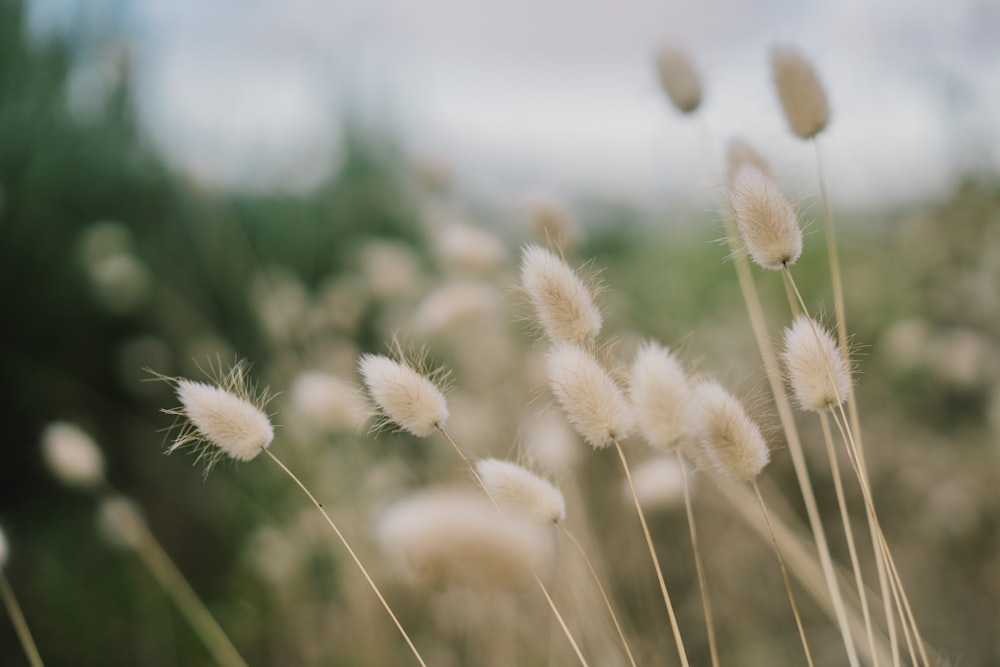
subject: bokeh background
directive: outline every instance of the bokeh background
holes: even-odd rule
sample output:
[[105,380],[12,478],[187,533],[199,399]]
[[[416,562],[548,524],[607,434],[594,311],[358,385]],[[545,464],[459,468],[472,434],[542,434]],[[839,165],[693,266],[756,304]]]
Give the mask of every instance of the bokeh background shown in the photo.
[[[516,456],[529,412],[548,401],[515,285],[518,248],[551,216],[575,230],[566,255],[575,266],[591,259],[609,289],[600,299],[624,358],[646,336],[680,348],[692,365],[753,397],[757,417],[777,425],[722,236],[720,183],[725,142],[740,135],[760,149],[803,214],[807,247],[797,274],[812,304],[831,312],[813,148],[788,134],[769,80],[766,57],[772,44],[795,44],[809,55],[827,86],[834,115],[820,142],[842,246],[848,311],[859,360],[858,388],[879,508],[928,641],[950,665],[1000,665],[1000,120],[1000,6],[988,0],[951,2],[570,2],[221,2],[0,0],[0,262],[5,280],[0,337],[4,455],[0,464],[0,522],[12,547],[7,572],[48,665],[211,665],[201,645],[134,558],[110,545],[95,528],[95,496],[63,487],[47,472],[38,448],[41,432],[53,420],[71,420],[92,435],[106,454],[109,481],[141,506],[153,531],[252,664],[394,664],[407,658],[357,626],[390,629],[351,577],[335,545],[300,513],[301,503],[265,465],[222,466],[206,478],[190,456],[163,456],[174,398],[142,369],[198,377],[206,359],[250,358],[259,379],[277,391],[282,440],[293,462],[310,473],[379,568],[369,522],[381,503],[410,489],[465,477],[447,453],[399,435],[370,438],[362,427],[318,434],[292,423],[291,390],[303,370],[320,369],[354,383],[357,354],[385,350],[394,331],[452,368],[458,429],[475,453]],[[700,506],[730,664],[801,664],[772,556],[705,486]],[[611,459],[583,453],[572,474],[589,491],[580,508],[600,545],[633,543],[636,565],[611,579],[649,656],[669,655],[639,570],[645,566],[632,524],[618,525],[619,479]],[[666,43],[684,47],[702,74],[706,101],[694,117],[679,116],[659,89],[652,57]],[[456,628],[400,587],[404,615],[441,664],[490,664]],[[682,512],[658,514],[660,545],[678,551],[670,584],[685,601],[694,661],[707,660],[688,560]],[[473,280],[497,309],[441,328],[416,317],[435,288]],[[775,459],[767,491],[801,513],[780,434],[774,427]],[[0,665],[24,664],[7,618],[0,621]],[[836,629],[807,603],[809,626],[836,657]],[[780,284],[760,274],[774,323],[787,317]],[[836,530],[834,496],[816,449],[816,488]],[[490,252],[468,260],[482,238],[443,233],[458,228],[488,234]],[[493,354],[519,371],[514,379],[482,364]]]

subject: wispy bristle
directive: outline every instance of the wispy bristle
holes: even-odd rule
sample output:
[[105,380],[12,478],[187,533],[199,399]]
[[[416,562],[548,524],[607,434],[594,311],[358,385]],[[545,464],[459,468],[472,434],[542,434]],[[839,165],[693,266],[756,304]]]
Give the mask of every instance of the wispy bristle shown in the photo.
[[442,392],[432,381],[409,366],[382,355],[364,354],[359,361],[359,370],[370,395],[380,411],[387,419],[401,428],[419,437],[429,436],[437,427],[443,427],[449,415],[447,402]]
[[729,210],[735,221],[748,252],[756,263],[767,269],[777,270],[796,261],[802,252],[802,234],[795,211],[775,183],[763,172],[752,164],[746,163],[738,169],[730,188],[729,197]]
[[829,106],[824,88],[812,66],[798,50],[790,47],[777,47],[772,50],[771,57],[772,73],[778,97],[790,128],[794,134],[803,139],[810,139],[827,127],[829,119]]
[[565,519],[565,500],[562,493],[549,481],[517,464],[492,458],[476,461],[476,469],[480,478],[495,500],[502,506],[524,514],[545,523],[554,523]]
[[611,377],[590,354],[578,346],[566,342],[554,347],[547,356],[551,386],[556,399],[567,415],[569,421],[586,441],[596,448],[608,447],[614,440],[626,438],[633,424],[631,409],[623,391]]
[[769,461],[769,450],[757,425],[749,418],[740,402],[716,381],[710,380],[697,384],[695,388],[695,399],[698,405],[699,425],[699,439],[707,459],[720,472],[735,479],[748,481],[756,477]]
[[521,283],[535,308],[537,319],[551,342],[568,342],[582,345],[591,343],[601,330],[602,318],[590,291],[576,273],[562,260],[550,251],[535,245],[527,245],[523,251],[521,270]]
[[832,335],[817,323],[801,314],[784,333],[784,349],[782,354],[797,403],[805,410],[820,412],[832,408],[846,400],[851,389],[850,372]]
[[683,438],[690,437],[692,432],[689,383],[683,367],[678,359],[666,347],[650,342],[641,347],[632,365],[630,390],[638,431],[652,446],[663,448],[671,447]]

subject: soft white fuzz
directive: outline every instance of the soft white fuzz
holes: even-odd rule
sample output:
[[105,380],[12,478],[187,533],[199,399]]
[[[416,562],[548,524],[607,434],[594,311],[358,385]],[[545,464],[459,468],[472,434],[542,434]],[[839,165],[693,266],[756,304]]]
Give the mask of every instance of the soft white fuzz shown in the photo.
[[568,343],[562,343],[553,347],[547,356],[551,388],[559,404],[567,414],[568,420],[585,440],[595,448],[602,448],[627,437],[634,421],[630,406],[623,391],[612,378],[590,354],[578,346]]
[[456,282],[441,287],[429,294],[418,307],[414,315],[414,326],[418,331],[429,334],[439,334],[446,333],[457,328],[483,321],[499,313],[501,305],[501,297],[497,289],[490,285],[477,282]]
[[523,455],[534,467],[557,478],[570,473],[580,461],[582,450],[579,437],[567,423],[566,418],[560,413],[554,410],[546,410],[528,420],[523,431]]
[[100,532],[112,545],[121,548],[137,548],[141,544],[146,530],[145,523],[139,510],[135,503],[121,496],[112,496],[104,499],[99,506],[97,519]]
[[784,333],[784,349],[782,355],[788,374],[789,380],[798,404],[804,410],[820,412],[832,408],[846,400],[851,389],[850,372],[832,335],[817,323],[801,314]]
[[778,96],[789,126],[793,133],[803,139],[810,139],[827,127],[829,119],[829,106],[824,88],[812,66],[798,50],[790,47],[775,47],[771,53],[772,74]]
[[481,276],[493,274],[503,264],[507,257],[505,245],[495,236],[481,229],[462,224],[449,224],[436,233],[435,244],[438,256],[443,267],[463,273]]
[[552,483],[527,469],[514,463],[491,458],[476,461],[476,470],[483,483],[495,500],[503,507],[509,508],[544,523],[555,523],[565,519],[565,500],[562,493]]
[[349,433],[358,431],[365,423],[371,411],[370,407],[355,385],[334,375],[320,371],[304,371],[297,376],[292,383],[289,393],[289,397],[295,413],[311,426],[324,431]]
[[383,513],[376,527],[376,535],[384,550],[420,580],[434,587],[457,585],[488,591],[523,589],[533,581],[533,573],[541,568],[548,553],[546,538],[537,523],[515,516],[504,516],[480,493],[438,490],[420,493],[393,505]]
[[65,422],[52,422],[44,429],[41,438],[43,458],[51,471],[61,482],[69,486],[84,488],[94,488],[103,482],[105,470],[103,454],[94,440],[85,432],[75,425]]
[[272,442],[274,435],[273,427],[268,417],[262,409],[260,401],[252,400],[244,379],[244,371],[242,365],[237,365],[226,379],[222,387],[181,378],[176,381],[175,391],[182,408],[166,412],[183,416],[187,421],[167,453],[189,444],[207,443],[216,447],[218,451],[208,455],[210,465],[221,455],[228,456],[239,461],[250,461]]
[[729,207],[745,245],[753,260],[765,269],[780,270],[784,265],[794,263],[802,252],[802,234],[794,209],[771,178],[751,163],[746,163],[738,169],[730,188],[729,197]]
[[701,103],[702,91],[698,75],[690,60],[684,52],[678,49],[670,47],[663,47],[657,55],[657,69],[661,85],[677,109],[683,113],[690,113],[696,110]]
[[735,479],[748,481],[756,477],[769,461],[769,450],[757,425],[749,418],[740,402],[716,381],[710,380],[696,384],[695,394],[700,422],[699,439],[707,459],[720,472]]
[[590,291],[576,273],[561,259],[551,252],[536,245],[528,245],[523,249],[521,271],[521,283],[535,308],[537,319],[549,339],[553,342],[564,341],[581,345],[591,343],[600,331],[602,323],[601,315],[594,302]]
[[690,436],[692,431],[690,399],[691,389],[684,369],[680,362],[670,350],[654,342],[642,345],[631,367],[631,396],[638,430],[646,441],[654,447],[667,448],[673,446],[680,440]]
[[[683,504],[683,486],[684,474],[681,467],[683,463],[677,458],[672,456],[661,456],[643,462],[632,469],[632,479],[636,494],[642,507],[647,510],[660,509],[670,509]],[[622,494],[631,502],[631,491],[625,483]]]
[[437,427],[443,427],[449,415],[446,399],[435,383],[409,366],[398,362],[383,355],[363,354],[359,362],[359,370],[370,395],[384,417],[401,428],[419,437],[429,436]]

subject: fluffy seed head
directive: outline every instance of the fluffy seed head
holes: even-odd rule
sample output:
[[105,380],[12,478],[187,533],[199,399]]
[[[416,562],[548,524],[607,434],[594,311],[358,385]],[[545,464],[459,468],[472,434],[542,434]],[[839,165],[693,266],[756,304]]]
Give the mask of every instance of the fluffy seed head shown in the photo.
[[199,451],[199,459],[206,457],[209,469],[220,458],[227,456],[239,461],[250,461],[272,442],[274,435],[273,427],[263,408],[270,399],[266,391],[258,393],[246,378],[247,364],[241,362],[234,365],[218,384],[209,384],[182,378],[167,380],[173,383],[176,395],[181,403],[181,407],[163,411],[183,418],[178,434],[167,453],[188,445],[207,445]]
[[569,473],[579,462],[581,451],[579,437],[568,425],[564,416],[557,412],[547,410],[528,421],[524,428],[523,437],[523,454],[532,466],[550,475],[558,477]]
[[44,429],[41,438],[42,453],[46,463],[53,474],[63,483],[69,486],[83,488],[94,488],[104,480],[104,457],[99,447],[90,436],[77,426],[66,422],[53,422]]
[[444,286],[429,294],[417,309],[414,315],[414,325],[417,330],[429,334],[442,334],[483,321],[500,312],[501,296],[495,288],[486,284],[475,282],[456,282]]
[[691,62],[683,51],[672,47],[663,47],[657,55],[657,69],[661,85],[677,109],[683,113],[690,113],[696,110],[701,102],[702,92],[699,77]]
[[790,47],[775,47],[771,53],[772,74],[778,96],[789,126],[793,133],[803,139],[810,139],[826,128],[829,120],[829,106],[824,88],[812,66],[798,50]]
[[706,457],[721,473],[739,480],[748,481],[756,477],[769,461],[769,450],[757,425],[749,418],[740,402],[717,382],[710,380],[697,384],[694,393],[700,421],[699,440]]
[[597,449],[607,446],[617,439],[625,439],[632,426],[633,418],[630,406],[623,391],[612,378],[590,354],[578,346],[568,343],[562,343],[555,346],[547,356],[551,388],[558,402],[567,415],[568,420],[588,443]]
[[132,501],[120,496],[113,496],[104,499],[99,506],[97,519],[100,532],[112,545],[122,548],[137,548],[140,544],[147,529],[143,518],[138,508]]
[[438,588],[452,584],[487,591],[523,589],[533,581],[532,574],[541,568],[548,553],[544,535],[537,523],[515,516],[502,516],[483,495],[460,491],[437,490],[418,494],[397,503],[383,513],[376,527],[376,535],[384,550],[424,583]]
[[409,366],[382,355],[363,354],[359,362],[359,370],[370,395],[383,416],[389,421],[418,437],[429,436],[437,427],[443,427],[449,415],[446,399],[435,383]]
[[521,272],[521,283],[535,308],[537,319],[549,339],[553,342],[563,341],[578,344],[585,344],[593,341],[601,330],[602,318],[594,302],[590,291],[576,273],[562,260],[551,252],[536,245],[529,245],[523,250]]
[[509,508],[544,523],[554,523],[565,519],[565,501],[562,493],[552,483],[521,466],[510,462],[489,458],[476,461],[477,473],[490,493],[501,506]]
[[801,314],[784,333],[784,349],[782,355],[797,402],[802,409],[819,412],[832,408],[846,400],[851,389],[850,372],[832,335],[817,323]]
[[325,372],[312,370],[303,372],[294,379],[289,392],[289,397],[296,414],[313,427],[324,431],[349,433],[355,432],[364,425],[370,412],[370,407],[355,385],[343,379]]
[[641,347],[633,363],[631,371],[631,396],[638,430],[651,446],[663,448],[669,447],[691,434],[690,388],[686,374],[679,360],[666,347],[650,342]]
[[506,261],[506,250],[502,242],[495,236],[481,229],[461,224],[449,224],[436,235],[435,242],[437,253],[443,266],[447,269],[453,269],[459,272],[474,275],[491,275]]
[[765,269],[780,270],[784,265],[794,263],[802,252],[802,234],[794,209],[770,177],[752,164],[744,164],[738,170],[730,187],[729,198],[730,213],[734,218],[745,245],[753,260]]

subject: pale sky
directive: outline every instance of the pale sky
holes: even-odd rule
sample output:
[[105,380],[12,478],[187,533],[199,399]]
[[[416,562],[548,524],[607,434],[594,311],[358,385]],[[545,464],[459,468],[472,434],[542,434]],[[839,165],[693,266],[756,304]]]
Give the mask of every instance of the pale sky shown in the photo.
[[[767,53],[772,44],[796,45],[811,59],[826,84],[833,111],[831,125],[821,139],[833,196],[845,205],[874,206],[910,201],[945,191],[959,169],[999,172],[1000,142],[1000,4],[994,0],[702,0],[492,0],[218,0],[208,3],[197,0],[32,0],[34,23],[43,30],[53,25],[105,27],[117,33],[131,54],[142,122],[173,163],[209,183],[239,189],[304,189],[336,167],[341,115],[347,112],[391,133],[414,157],[427,156],[450,166],[460,186],[477,196],[502,200],[537,191],[655,205],[674,201],[697,207],[713,206],[722,144],[735,134],[747,139],[772,161],[781,180],[794,196],[814,189],[812,147],[789,137],[770,84]],[[700,70],[707,97],[695,118],[680,118],[660,91],[652,63],[658,45],[669,43],[684,48]],[[99,80],[107,51],[89,52],[81,81]]]

